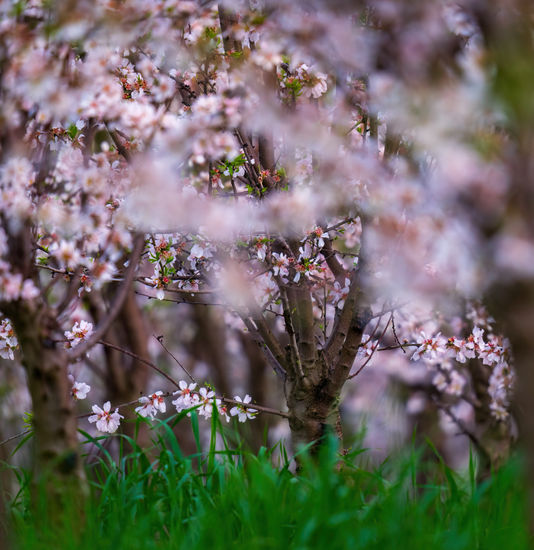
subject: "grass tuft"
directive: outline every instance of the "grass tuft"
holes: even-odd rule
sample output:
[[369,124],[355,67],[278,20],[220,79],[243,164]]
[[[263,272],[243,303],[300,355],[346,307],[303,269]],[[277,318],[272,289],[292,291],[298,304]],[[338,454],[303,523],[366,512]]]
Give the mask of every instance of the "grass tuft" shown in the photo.
[[[245,550],[266,549],[327,549],[348,548],[369,549],[406,548],[418,550],[528,549],[525,496],[520,459],[514,459],[481,485],[476,483],[475,460],[471,459],[468,472],[461,476],[446,466],[440,457],[432,465],[420,463],[420,453],[412,451],[403,457],[391,458],[375,470],[358,467],[359,450],[344,457],[338,456],[336,439],[327,439],[317,459],[301,454],[302,468],[298,475],[291,472],[292,462],[282,444],[253,454],[241,449],[231,450],[225,438],[221,449],[216,437],[221,425],[214,419],[208,449],[202,450],[197,420],[193,414],[192,423],[198,452],[191,456],[184,456],[172,429],[174,420],[161,421],[153,433],[154,448],[147,451],[140,448],[133,439],[120,434],[119,456],[114,458],[106,448],[106,437],[95,438],[82,431],[86,442],[99,450],[98,459],[88,468],[91,490],[82,514],[69,513],[69,505],[59,525],[41,525],[31,507],[29,475],[23,471],[16,471],[21,488],[11,504],[15,549],[36,550],[54,548],[78,550],[224,549],[235,547]],[[282,462],[273,466],[275,450]],[[70,510],[80,510],[79,504]]]

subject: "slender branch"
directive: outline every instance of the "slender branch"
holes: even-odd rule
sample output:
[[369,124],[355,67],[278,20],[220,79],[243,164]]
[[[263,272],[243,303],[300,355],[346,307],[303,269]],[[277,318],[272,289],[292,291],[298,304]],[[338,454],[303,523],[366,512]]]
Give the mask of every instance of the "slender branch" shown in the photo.
[[[285,412],[274,409],[254,403],[246,403],[233,399],[218,395],[215,395],[214,398],[228,404],[236,405],[248,409],[254,409],[258,411],[283,417],[285,418],[289,418],[289,414]],[[112,408],[120,409],[120,408],[133,405],[139,403],[138,399],[120,404]],[[88,417],[95,413],[90,412],[76,417],[80,419]],[[174,394],[171,392],[164,392],[161,397],[169,397]],[[14,439],[21,436],[20,434],[9,439]],[[200,404],[200,403],[191,408],[197,408]],[[26,433],[32,430],[28,430]]]
[[274,356],[280,364],[284,372],[287,370],[287,366],[282,349],[279,343],[268,326],[264,318],[260,314],[252,319],[257,328],[259,334],[263,340],[266,346],[270,349]]
[[330,239],[326,239],[322,252],[324,256],[328,266],[334,275],[336,280],[340,282],[346,277],[347,273],[342,265],[337,258]]
[[386,346],[379,348],[376,349],[376,351],[383,351],[390,350],[403,349],[407,347],[419,347],[420,345],[421,344],[413,343],[402,343],[404,344]]
[[[370,361],[374,355],[378,348],[374,348],[371,353],[369,357],[367,359],[356,372],[348,377],[348,379],[351,379],[358,375],[365,367]],[[388,328],[393,316],[393,314],[391,314],[381,334],[378,339],[378,342],[383,338]]]
[[93,333],[89,339],[72,349],[69,354],[70,360],[75,360],[83,356],[92,347],[101,340],[119,313],[127,296],[130,287],[133,281],[137,267],[144,245],[144,239],[143,235],[139,235],[135,238],[133,249],[125,275],[124,280],[117,293],[114,301],[108,313]]
[[352,272],[350,279],[350,286],[348,295],[341,313],[337,318],[335,322],[329,339],[326,345],[325,351],[330,363],[334,363],[341,350],[349,329],[354,310],[356,306],[356,299],[360,291],[359,284],[359,269]]
[[116,147],[119,154],[123,156],[125,160],[129,162],[131,160],[131,156],[130,153],[124,146],[120,141],[116,132],[107,128],[108,132],[114,143]]
[[189,377],[194,383],[198,383],[195,379],[190,373],[182,364],[172,352],[167,348],[163,342],[163,336],[154,336],[154,337],[166,352],[168,354],[172,357],[172,358]]
[[326,233],[332,230],[336,230],[337,228],[346,224],[352,223],[355,219],[355,217],[348,217],[335,224],[334,225],[322,228],[324,233]]
[[447,407],[439,402],[436,396],[432,396],[432,400],[438,409],[442,410],[459,428],[463,434],[467,436],[483,456],[489,461],[489,457],[488,453],[482,444],[477,436],[466,426],[464,422],[455,415],[449,407]]
[[390,307],[392,308],[383,309],[379,312],[375,314],[372,315],[371,320],[375,318],[381,317],[386,314],[388,313],[395,312],[405,306],[410,302],[404,302],[404,303],[394,306]]
[[98,343],[107,347],[113,349],[131,357],[151,368],[157,372],[169,381],[179,389],[179,383],[153,363],[126,349],[116,345],[109,342],[104,341],[100,340]]
[[74,275],[74,271],[70,271],[67,269],[57,269],[47,265],[43,264],[35,263],[34,266],[38,268],[43,269],[50,271],[55,274],[60,274],[66,276],[71,277]]
[[395,340],[399,345],[403,352],[404,353],[406,354],[406,350],[404,348],[402,343],[401,343],[399,338],[397,334],[394,316],[394,312],[392,312],[392,318],[391,316],[392,326],[392,330]]
[[82,267],[78,266],[75,271],[69,279],[69,283],[66,291],[61,303],[57,306],[56,311],[56,315],[59,316],[66,310],[73,299],[77,294],[78,280],[82,271]]
[[[161,300],[155,296],[149,295],[136,290],[135,294],[151,299],[176,303],[180,304],[180,303],[193,305],[210,306],[214,306],[229,307],[227,303],[204,302],[193,300],[180,299],[162,298]],[[191,292],[188,294],[195,294],[194,292],[192,293]]]
[[285,418],[289,418],[290,416],[288,413],[274,409],[266,407],[252,403],[246,404],[236,400],[227,398],[220,396],[214,396],[227,404],[233,404],[245,408],[255,409],[259,411],[280,416]]
[[254,324],[246,315],[242,315],[241,318],[249,332],[251,336],[254,340],[263,350],[266,354],[267,361],[272,367],[276,374],[283,380],[285,380],[287,375],[286,371],[274,355],[271,349],[267,345],[263,339],[257,328]]
[[[180,289],[168,288],[164,288],[164,291],[177,294],[190,294],[199,295],[206,294],[210,295],[220,292],[220,289],[210,289],[194,290]],[[136,281],[150,288],[154,288],[156,286],[153,282],[147,281],[142,277],[137,277]],[[193,280],[196,278],[183,278],[180,280]]]
[[285,286],[280,284],[278,280],[277,281],[283,308],[284,319],[286,331],[289,337],[291,355],[292,357],[292,362],[299,376],[303,379],[304,377],[298,346],[297,344],[295,331],[291,315],[291,311],[288,297]]
[[8,443],[9,442],[24,436],[32,432],[32,429],[29,429],[14,435],[0,442],[0,447]]

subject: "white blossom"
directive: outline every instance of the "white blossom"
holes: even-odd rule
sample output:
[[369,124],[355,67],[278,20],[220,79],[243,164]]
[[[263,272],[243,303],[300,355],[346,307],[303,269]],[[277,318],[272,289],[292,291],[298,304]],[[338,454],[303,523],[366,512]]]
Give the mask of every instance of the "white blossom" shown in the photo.
[[[230,416],[238,416],[239,422],[246,422],[247,419],[252,419],[257,415],[257,410],[252,408],[246,407],[242,405],[235,405],[230,411]],[[243,400],[238,396],[234,396],[234,400],[242,403],[246,405],[251,402],[251,397],[247,394]]]
[[118,408],[116,408],[114,412],[110,412],[111,406],[110,402],[108,400],[101,409],[96,403],[92,408],[93,414],[87,419],[91,423],[95,423],[98,430],[102,432],[114,433],[118,428],[120,424],[120,419],[124,417],[118,413]]

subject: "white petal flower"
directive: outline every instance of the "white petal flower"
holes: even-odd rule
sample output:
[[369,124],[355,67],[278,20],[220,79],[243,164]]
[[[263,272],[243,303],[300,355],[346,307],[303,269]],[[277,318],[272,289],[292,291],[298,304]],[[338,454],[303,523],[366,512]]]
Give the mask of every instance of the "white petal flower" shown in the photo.
[[[257,410],[252,408],[245,407],[242,405],[235,405],[230,411],[230,416],[238,416],[239,422],[244,422],[248,419],[252,419],[257,415]],[[241,402],[246,405],[251,402],[251,397],[247,394],[243,400],[238,396],[233,397],[236,401]]]
[[139,398],[141,405],[134,410],[143,417],[148,417],[152,419],[155,417],[158,411],[164,413],[166,412],[166,406],[163,395],[163,391],[157,391],[150,395]]
[[98,405],[93,405],[92,409],[95,414],[89,417],[88,420],[91,424],[96,422],[96,426],[99,431],[111,433],[115,432],[118,428],[120,424],[120,419],[124,417],[118,413],[118,409],[117,407],[113,413],[110,412],[111,406],[110,402],[108,401],[104,404],[102,410]]
[[188,385],[183,379],[179,383],[179,388],[181,388],[172,394],[174,395],[178,395],[177,399],[176,399],[171,402],[176,408],[177,412],[193,407],[199,402],[198,394],[194,392],[197,385],[196,383],[192,383]]
[[83,382],[74,382],[71,391],[72,396],[77,400],[81,400],[86,398],[88,393],[91,389],[89,385]]

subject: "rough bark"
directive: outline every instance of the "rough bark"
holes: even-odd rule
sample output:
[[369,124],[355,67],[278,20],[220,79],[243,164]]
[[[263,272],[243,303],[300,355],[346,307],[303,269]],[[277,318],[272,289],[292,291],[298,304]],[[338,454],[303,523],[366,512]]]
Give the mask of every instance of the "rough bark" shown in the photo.
[[[329,425],[335,432],[338,421],[338,407],[341,390],[347,380],[363,335],[364,329],[369,319],[369,310],[362,305],[364,296],[361,289],[358,276],[353,276],[351,289],[340,317],[348,320],[342,338],[335,334],[336,353],[328,353],[328,346],[324,349],[320,349],[315,345],[312,353],[309,348],[301,345],[305,341],[308,347],[313,336],[310,327],[313,313],[306,307],[297,307],[294,324],[297,328],[297,340],[300,344],[300,353],[304,353],[304,372],[300,373],[294,366],[290,369],[286,386],[287,403],[290,415],[289,422],[294,446],[312,443],[312,452],[317,451]],[[305,290],[300,286],[300,299],[305,303],[303,296]]]
[[47,513],[53,515],[60,510],[63,498],[74,492],[85,491],[85,479],[77,435],[77,421],[67,373],[68,358],[65,350],[54,342],[60,332],[60,328],[50,309],[45,306],[38,306],[25,302],[13,304],[3,309],[11,320],[18,338],[32,402],[32,421],[34,433],[34,479],[36,490],[34,496],[40,495],[36,488],[44,489],[47,501]]
[[[288,380],[287,391],[287,403],[290,416],[289,421],[293,444],[296,450],[300,446],[315,443],[312,449],[318,449],[319,443],[325,434],[328,425],[334,426],[337,416],[335,408],[337,395],[329,391],[329,385],[326,377],[320,376],[316,383],[310,384],[295,376],[290,376]],[[318,374],[320,370],[323,370],[321,365],[316,365],[314,371]]]

